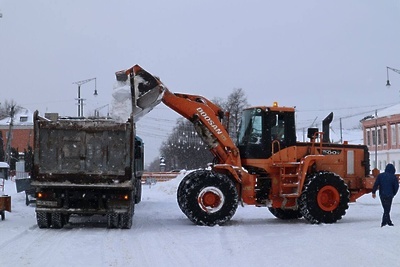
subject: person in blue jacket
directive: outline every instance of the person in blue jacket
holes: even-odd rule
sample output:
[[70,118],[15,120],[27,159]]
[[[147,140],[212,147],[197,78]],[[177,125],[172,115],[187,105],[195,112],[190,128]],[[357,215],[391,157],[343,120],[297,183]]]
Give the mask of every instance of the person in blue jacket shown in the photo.
[[393,224],[390,218],[390,213],[393,197],[397,194],[399,187],[399,182],[395,174],[395,169],[394,165],[389,163],[385,168],[385,172],[379,174],[377,177],[372,190],[372,197],[375,198],[376,196],[376,192],[379,188],[379,194],[382,206],[384,211],[382,219],[381,227],[386,225],[393,226]]

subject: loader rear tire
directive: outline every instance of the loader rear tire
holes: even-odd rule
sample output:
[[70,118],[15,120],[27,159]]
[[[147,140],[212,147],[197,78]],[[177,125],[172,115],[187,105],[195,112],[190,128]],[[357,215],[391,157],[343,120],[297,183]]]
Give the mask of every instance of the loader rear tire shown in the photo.
[[277,218],[279,219],[286,220],[298,219],[302,217],[302,215],[300,212],[300,210],[292,210],[286,209],[276,208],[268,207],[269,211]]
[[304,218],[308,220],[311,223],[334,223],[342,218],[345,214],[348,207],[350,193],[349,193],[348,188],[343,179],[334,173],[330,172],[318,172],[309,178],[304,190],[299,199],[300,211]]
[[217,224],[220,225],[230,220],[235,213],[238,205],[238,194],[235,185],[231,179],[225,175],[219,174],[212,171],[200,170],[188,178],[187,183],[180,189],[185,191],[185,197],[182,197],[180,201],[180,206],[183,212],[191,221],[197,225],[213,226]]

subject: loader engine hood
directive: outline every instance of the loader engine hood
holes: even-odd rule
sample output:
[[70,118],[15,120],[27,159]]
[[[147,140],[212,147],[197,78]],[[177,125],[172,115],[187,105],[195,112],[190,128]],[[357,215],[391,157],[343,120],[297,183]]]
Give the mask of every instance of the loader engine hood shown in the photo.
[[143,69],[138,64],[129,69],[116,72],[116,83],[114,86],[112,106],[111,112],[113,118],[119,121],[125,121],[129,118],[131,113],[132,113],[135,122],[148,113],[161,102],[165,88],[161,81]]

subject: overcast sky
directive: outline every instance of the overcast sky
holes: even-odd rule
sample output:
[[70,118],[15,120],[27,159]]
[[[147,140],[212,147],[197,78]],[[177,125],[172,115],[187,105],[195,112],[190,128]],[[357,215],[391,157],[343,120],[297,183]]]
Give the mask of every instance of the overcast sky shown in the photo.
[[[98,96],[93,98],[94,81],[81,85],[81,97],[86,99],[85,114],[110,103],[115,71],[128,68],[136,63],[161,78],[171,91],[203,95],[210,99],[218,97],[223,98],[235,88],[244,88],[250,105],[271,105],[274,100],[281,105],[297,107],[298,127],[308,127],[316,118],[319,122],[332,110],[335,114],[335,119],[371,110],[400,102],[400,74],[389,72],[392,88],[386,88],[386,65],[400,70],[400,1],[393,0],[322,1],[318,0],[290,1],[181,0],[111,1],[78,0],[58,1],[0,0],[0,103],[12,99],[20,105],[33,111],[48,112],[57,112],[63,115],[77,116],[76,96],[78,87],[73,82],[96,77]],[[178,116],[162,104],[139,123],[139,130],[147,146],[147,162],[157,155],[156,146],[164,138]],[[106,107],[101,110],[103,114],[107,111]]]

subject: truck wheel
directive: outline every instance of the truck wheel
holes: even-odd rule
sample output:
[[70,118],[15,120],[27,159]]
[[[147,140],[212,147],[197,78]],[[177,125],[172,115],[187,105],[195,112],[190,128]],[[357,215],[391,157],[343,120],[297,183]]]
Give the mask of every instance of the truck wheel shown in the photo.
[[349,193],[348,188],[343,179],[337,175],[331,172],[319,172],[312,176],[311,176],[304,190],[299,199],[300,212],[310,223],[334,223],[342,218],[345,214],[348,207],[350,193]]
[[195,224],[200,225],[213,226],[217,224],[222,224],[230,220],[237,208],[238,204],[238,194],[235,185],[232,180],[225,175],[220,174],[210,171],[201,171],[192,176],[184,188],[186,191],[186,196],[181,204],[185,215]]
[[284,220],[298,219],[302,217],[302,215],[298,209],[297,210],[283,209],[279,208],[275,208],[269,207],[268,209],[276,218]]
[[117,213],[114,213],[112,212],[107,214],[107,228],[116,228],[118,227],[119,217]]
[[51,213],[51,220],[53,228],[58,229],[59,229],[63,228],[64,224],[64,218],[63,214],[59,213]]
[[43,212],[36,212],[37,224],[39,228],[49,228],[51,224],[51,215],[49,213]]
[[120,228],[125,229],[130,229],[132,226],[133,216],[131,212],[127,212],[125,213],[119,214],[120,226]]
[[136,191],[135,200],[135,204],[137,204],[141,202],[142,190],[142,188],[141,179],[138,179],[136,185]]

